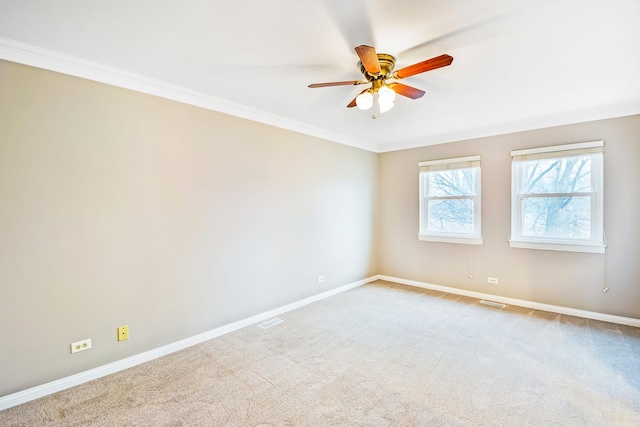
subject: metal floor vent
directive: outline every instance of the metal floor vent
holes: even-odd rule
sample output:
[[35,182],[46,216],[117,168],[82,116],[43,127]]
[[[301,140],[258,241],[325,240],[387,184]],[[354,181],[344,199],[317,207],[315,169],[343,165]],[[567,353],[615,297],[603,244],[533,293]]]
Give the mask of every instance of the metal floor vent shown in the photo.
[[494,302],[493,301],[481,300],[480,303],[483,304],[487,305],[501,308],[505,308],[506,306],[505,304]]
[[283,319],[279,318],[275,318],[268,321],[262,323],[258,325],[260,327],[264,329],[271,327],[283,322]]

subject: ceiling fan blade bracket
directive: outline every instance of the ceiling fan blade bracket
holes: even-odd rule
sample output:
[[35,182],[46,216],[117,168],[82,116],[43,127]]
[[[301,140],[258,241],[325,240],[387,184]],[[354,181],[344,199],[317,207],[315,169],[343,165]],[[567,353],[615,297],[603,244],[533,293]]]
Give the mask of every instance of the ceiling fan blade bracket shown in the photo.
[[309,88],[332,87],[333,86],[358,85],[361,84],[368,83],[369,82],[358,80],[355,80],[351,81],[332,82],[322,83],[317,83],[308,85]]

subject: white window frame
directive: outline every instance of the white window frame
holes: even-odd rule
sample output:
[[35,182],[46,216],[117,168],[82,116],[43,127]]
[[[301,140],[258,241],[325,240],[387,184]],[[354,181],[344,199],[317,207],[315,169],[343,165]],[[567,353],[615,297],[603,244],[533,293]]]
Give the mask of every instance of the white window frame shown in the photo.
[[[603,154],[604,140],[529,149],[511,151],[512,161],[512,196],[511,219],[511,232],[510,247],[519,248],[594,253],[605,253],[603,222]],[[523,185],[522,178],[522,166],[524,160],[530,160],[567,157],[591,154],[591,192],[581,193],[553,194],[553,196],[586,196],[591,197],[591,239],[587,240],[550,238],[526,236],[522,236],[522,208],[523,200],[527,197],[537,197],[534,195],[522,196],[521,191]]]
[[[423,241],[454,243],[461,244],[482,245],[483,241],[481,234],[481,174],[480,155],[463,157],[425,161],[417,163],[420,169],[419,178],[419,229],[418,240]],[[473,200],[474,206],[474,229],[473,233],[462,233],[440,232],[428,231],[428,204],[429,200],[433,200],[442,199],[442,197],[428,197],[428,191],[429,187],[428,182],[430,172],[449,170],[453,169],[475,169],[474,180],[476,194],[472,196],[451,196],[447,198],[456,199],[469,199]]]

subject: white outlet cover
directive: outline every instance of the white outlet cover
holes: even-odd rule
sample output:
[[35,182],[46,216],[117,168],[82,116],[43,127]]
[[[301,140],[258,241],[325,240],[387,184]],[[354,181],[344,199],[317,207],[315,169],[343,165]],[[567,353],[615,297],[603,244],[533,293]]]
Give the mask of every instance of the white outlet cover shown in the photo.
[[324,282],[324,276],[319,276],[318,279],[318,283],[320,283]]
[[75,353],[87,350],[92,348],[92,346],[91,339],[87,339],[81,341],[75,342],[70,345],[72,354]]

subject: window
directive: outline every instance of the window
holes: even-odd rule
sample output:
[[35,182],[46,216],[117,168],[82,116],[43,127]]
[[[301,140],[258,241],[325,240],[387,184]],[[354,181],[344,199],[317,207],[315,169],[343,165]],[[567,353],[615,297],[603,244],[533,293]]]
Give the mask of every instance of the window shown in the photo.
[[481,211],[480,196],[481,192],[480,155],[467,157],[437,160],[420,162],[420,217],[419,240],[471,244],[481,245]]
[[510,244],[512,247],[582,252],[604,253],[603,230],[603,141],[590,142],[524,150],[512,151],[512,228]]

